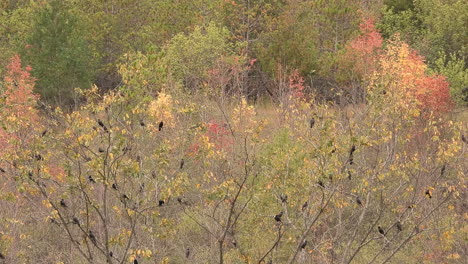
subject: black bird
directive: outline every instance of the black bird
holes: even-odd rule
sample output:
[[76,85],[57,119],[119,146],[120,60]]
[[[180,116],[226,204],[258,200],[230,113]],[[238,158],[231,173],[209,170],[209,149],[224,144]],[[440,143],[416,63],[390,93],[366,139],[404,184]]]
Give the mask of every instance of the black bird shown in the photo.
[[126,145],[123,149],[122,147],[122,151],[126,153],[127,152],[131,150],[131,148],[127,146]]
[[88,177],[89,182],[93,183],[97,183],[96,182],[94,179],[90,174]]
[[348,175],[348,179],[351,180],[352,179],[352,175],[350,171],[349,170],[347,171]]
[[158,131],[161,131],[163,127],[164,124],[162,120],[159,124],[158,129]]
[[5,259],[5,257],[1,252],[0,255],[0,259]]
[[350,151],[350,155],[354,155],[353,154],[356,150],[356,149],[355,145],[353,145]]
[[275,218],[276,222],[281,222],[281,217],[283,216],[283,212],[278,213],[280,214],[275,215],[274,220]]
[[98,152],[101,153],[105,152],[105,150],[101,148],[98,148]]
[[308,206],[308,201],[307,201],[302,205],[302,209],[300,210],[305,211]]
[[137,259],[135,258],[133,262],[133,264],[138,264],[139,263]]
[[362,202],[359,197],[356,197],[356,202],[358,205],[362,205]]
[[432,195],[430,190],[428,190],[430,189],[426,190],[425,195],[427,197],[430,199],[432,198]]
[[378,229],[379,233],[385,236],[385,232],[381,226],[378,226]]
[[98,125],[102,127],[105,127],[104,123],[99,119],[98,120]]
[[163,206],[165,202],[164,200],[159,200],[158,203],[159,206]]
[[113,252],[111,250],[109,253],[110,258],[111,257],[113,257]]
[[63,200],[65,199],[61,199],[60,204],[62,207],[67,208],[67,205],[65,201]]
[[420,232],[420,230],[418,226],[415,226],[414,229],[415,232],[418,233]]
[[461,135],[461,139],[464,143],[468,144],[468,142],[465,136],[466,135]]
[[143,122],[145,121],[140,120],[140,124],[143,128],[144,127],[147,125]]
[[107,132],[108,132],[108,130],[106,126],[104,124],[99,118],[98,121],[99,126],[101,126],[104,131]]
[[97,241],[95,236],[91,230],[90,230],[88,234],[88,236],[92,243],[96,245],[96,241]]
[[177,201],[180,203],[178,204],[182,204],[182,200],[179,196],[177,199]]
[[403,229],[400,221],[397,221],[396,226],[398,230],[398,231],[402,231]]
[[114,182],[112,185],[112,188],[115,190],[117,190],[117,186]]
[[281,194],[280,197],[282,203],[286,203],[288,199],[288,196],[286,195]]
[[180,164],[180,169],[183,169],[185,161],[183,160],[185,159],[181,159]]
[[318,184],[319,186],[323,188],[325,187],[322,181],[320,180],[319,179]]
[[0,168],[0,172],[5,173],[6,171],[2,168]]
[[186,258],[189,258],[190,256],[190,248],[187,248],[185,254]]
[[348,160],[350,165],[353,165],[354,164],[353,155],[356,150],[356,149],[355,145],[353,145],[350,151],[349,158]]
[[43,137],[47,134],[48,130],[46,129],[41,133],[41,137]]
[[313,117],[310,119],[310,123],[308,124],[310,124],[310,128],[314,128],[313,127],[315,123],[315,119]]
[[72,222],[73,224],[80,225],[80,222],[79,222],[78,218],[74,217],[73,216]]
[[307,246],[308,241],[306,240],[305,240],[301,243],[300,248],[303,249]]

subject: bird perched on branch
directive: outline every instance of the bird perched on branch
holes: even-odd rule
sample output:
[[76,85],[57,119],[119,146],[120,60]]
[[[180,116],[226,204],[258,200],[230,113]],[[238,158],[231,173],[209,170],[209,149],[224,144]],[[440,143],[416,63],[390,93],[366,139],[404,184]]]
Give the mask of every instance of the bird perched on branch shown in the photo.
[[300,248],[303,249],[307,246],[308,241],[306,240],[305,240],[301,243]]
[[190,249],[191,248],[187,248],[185,254],[186,258],[188,259],[190,256],[190,252],[191,254]]
[[317,182],[320,187],[324,188],[325,187],[323,182],[320,180]]
[[281,211],[279,214],[275,215],[274,219],[275,219],[276,222],[281,222],[281,217],[283,216],[283,212]]
[[430,190],[428,190],[430,189],[426,190],[425,195],[427,197],[430,199],[432,198],[432,195]]
[[310,128],[314,128],[313,127],[315,124],[315,120],[313,117],[310,119],[309,126],[310,124]]
[[362,201],[360,199],[358,195],[356,198],[356,202],[358,205],[362,205]]
[[165,201],[164,200],[160,200],[159,199],[158,204],[160,207],[164,205]]
[[356,148],[354,144],[350,150],[349,158],[348,160],[350,165],[353,165],[354,164],[354,160],[353,155],[356,150]]
[[159,124],[158,129],[158,131],[161,131],[163,127],[164,124],[162,120]]
[[79,222],[78,218],[74,217],[73,216],[72,222],[73,224],[80,225],[80,222]]
[[379,233],[385,236],[385,232],[381,226],[378,226],[378,229]]
[[444,164],[441,168],[440,174],[442,177],[445,173],[446,168],[446,164]]
[[61,199],[60,201],[60,205],[65,208],[67,208],[67,205],[64,199]]
[[106,132],[108,132],[108,130],[106,126],[104,124],[99,118],[98,120],[98,124],[101,128],[102,126],[102,129]]
[[396,226],[398,230],[398,231],[402,231],[403,230],[402,225],[400,221],[397,221]]
[[183,160],[185,159],[181,159],[180,164],[180,169],[183,169],[185,161]]
[[89,182],[93,183],[97,183],[96,182],[94,179],[90,174],[88,177]]
[[90,229],[88,235],[88,236],[91,242],[96,245],[97,243],[97,242],[96,238],[94,234]]
[[288,199],[288,196],[286,195],[281,194],[280,197],[280,199],[282,203],[286,203]]
[[301,211],[304,212],[308,206],[308,201],[306,201],[302,206]]

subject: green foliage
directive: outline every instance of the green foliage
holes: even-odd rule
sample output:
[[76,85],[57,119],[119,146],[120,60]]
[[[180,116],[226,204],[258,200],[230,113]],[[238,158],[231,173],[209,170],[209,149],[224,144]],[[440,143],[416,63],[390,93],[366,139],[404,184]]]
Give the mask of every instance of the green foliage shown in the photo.
[[170,40],[164,51],[167,65],[169,73],[173,75],[176,80],[183,81],[186,87],[191,88],[197,87],[204,79],[208,77],[208,70],[213,68],[221,58],[235,55],[235,49],[228,41],[230,34],[226,28],[221,28],[212,22],[205,26],[196,26],[193,32],[187,35],[182,33],[178,34]]
[[405,11],[409,9],[413,9],[414,7],[414,5],[413,0],[384,0],[384,4],[391,8],[392,8],[397,12]]
[[32,29],[31,26],[33,24],[35,13],[39,6],[33,2],[19,4],[15,5],[10,1],[11,5],[3,9],[0,8],[0,29],[0,74],[2,73],[10,57],[22,50],[27,43],[27,37],[30,33]]
[[416,4],[420,11],[420,16],[425,32],[424,40],[425,46],[421,47],[421,51],[431,63],[437,59],[439,51],[448,54],[456,54],[465,59],[468,49],[467,43],[468,35],[468,2],[461,0],[417,0]]
[[468,21],[467,17],[468,9],[468,5],[466,1],[460,0],[418,0],[414,2],[414,8],[400,8],[390,3],[383,11],[383,16],[379,26],[382,32],[384,37],[388,38],[397,32],[401,34],[403,39],[419,51],[424,55],[432,66],[435,61],[441,52],[447,54],[456,54],[464,59],[467,51],[466,40],[468,37]]
[[450,90],[453,100],[460,106],[468,106],[468,70],[465,65],[465,60],[461,59],[454,55],[448,57],[442,54],[435,62],[435,66],[434,67],[436,72],[445,76],[446,76],[450,84]]
[[421,22],[419,17],[415,11],[411,9],[405,9],[398,12],[394,8],[390,7],[385,7],[382,11],[382,18],[379,22],[378,27],[381,32],[383,37],[387,38],[391,38],[397,32],[401,34],[404,40],[410,43],[416,43],[423,34],[421,26]]
[[32,74],[38,79],[37,84],[37,90],[44,100],[61,103],[69,103],[74,97],[73,92],[75,88],[89,88],[94,78],[94,65],[91,51],[83,35],[85,32],[78,17],[71,12],[66,4],[61,1],[53,1],[38,9],[31,34],[27,40],[28,44],[23,51],[25,62],[31,65],[33,68]]
[[357,29],[358,23],[357,1],[334,0],[332,1],[312,1],[308,2],[294,1],[285,6],[278,18],[273,20],[270,31],[263,33],[256,48],[257,54],[264,70],[271,74],[275,74],[279,65],[290,70],[298,69],[303,76],[309,76],[313,74],[327,78],[331,77],[336,63],[336,57]]
[[90,34],[89,41],[96,53],[95,55],[99,60],[96,82],[99,87],[105,90],[114,89],[119,86],[121,80],[118,71],[118,65],[125,62],[121,61],[125,54],[139,51],[146,53],[152,52],[153,47],[161,48],[164,44],[176,34],[189,31],[196,24],[202,23],[203,19],[202,14],[206,8],[203,4],[205,0],[190,1],[170,0],[159,1],[147,0],[120,0],[114,1],[84,0],[74,2],[75,12],[79,14],[88,26]]

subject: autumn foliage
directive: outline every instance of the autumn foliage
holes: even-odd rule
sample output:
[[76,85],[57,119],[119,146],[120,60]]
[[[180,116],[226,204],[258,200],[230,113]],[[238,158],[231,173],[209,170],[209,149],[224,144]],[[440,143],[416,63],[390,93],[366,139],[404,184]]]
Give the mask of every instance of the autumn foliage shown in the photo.
[[375,70],[378,62],[378,57],[382,51],[383,39],[382,37],[375,27],[374,19],[370,18],[364,18],[360,24],[360,34],[354,38],[350,40],[345,49],[345,53],[343,57],[344,60],[350,60],[353,64],[345,66],[351,66],[354,72],[360,76],[363,76]]
[[342,58],[342,65],[350,75],[362,80],[375,79],[375,76],[385,76],[386,81],[379,85],[385,87],[385,92],[402,93],[410,98],[415,98],[420,108],[426,111],[432,111],[436,113],[443,113],[449,111],[453,106],[448,83],[445,76],[439,75],[430,75],[426,64],[423,57],[421,56],[407,44],[399,39],[398,35],[384,47],[382,35],[376,30],[373,19],[363,19],[360,25],[360,35],[350,41],[346,47],[345,52]]
[[30,128],[37,129],[41,128],[38,124],[39,118],[38,112],[35,107],[39,97],[33,91],[35,83],[35,79],[30,75],[31,67],[29,66],[23,67],[21,64],[21,59],[19,55],[14,55],[7,66],[7,71],[4,77],[4,91],[2,91],[2,103],[0,106],[0,116],[3,121],[9,120],[4,122],[2,127],[0,127],[0,145],[2,148],[0,152],[5,152],[8,146],[10,146],[9,141],[26,141],[31,137],[28,132]]
[[394,41],[388,43],[385,51],[380,58],[379,63],[379,67],[370,78],[374,80],[378,76],[384,77],[385,81],[380,86],[384,85],[386,92],[399,94],[405,96],[401,100],[409,102],[414,98],[420,109],[426,111],[432,111],[436,113],[443,113],[449,111],[453,106],[449,91],[449,85],[444,76],[436,75],[429,75],[427,66],[424,62],[423,58],[397,37]]
[[[60,28],[72,30],[65,39],[52,18],[64,7],[55,0],[50,0],[57,5],[45,13],[36,26],[35,43],[49,42],[51,56],[65,63],[48,65],[39,53],[32,67],[24,65],[19,55],[12,56],[1,75],[0,89],[0,263],[107,263],[111,264],[180,263],[258,264],[355,263],[466,263],[466,180],[468,143],[465,122],[453,108],[447,77],[434,73],[420,51],[397,35],[385,36],[375,14],[359,22],[359,14],[374,14],[371,10],[363,11],[372,1],[344,0],[322,1],[225,1],[221,12],[217,10],[219,1],[154,1],[150,0],[66,1]],[[100,65],[96,74],[104,78],[91,87],[72,81],[80,71],[91,73],[86,56],[76,60],[68,59],[69,55],[84,53],[80,47],[89,46]],[[74,87],[74,104],[65,110],[45,102],[59,94],[67,94]],[[18,6],[38,7],[52,3],[48,1],[16,1]],[[5,19],[6,12],[0,12],[0,23],[9,20],[8,28],[19,19]],[[44,76],[53,78],[55,87],[47,87]],[[84,41],[76,46],[59,39]],[[113,72],[118,76],[105,80],[106,74]],[[56,52],[63,44],[68,47],[66,52]],[[95,29],[85,36],[86,26]],[[83,23],[79,32],[71,29]]]

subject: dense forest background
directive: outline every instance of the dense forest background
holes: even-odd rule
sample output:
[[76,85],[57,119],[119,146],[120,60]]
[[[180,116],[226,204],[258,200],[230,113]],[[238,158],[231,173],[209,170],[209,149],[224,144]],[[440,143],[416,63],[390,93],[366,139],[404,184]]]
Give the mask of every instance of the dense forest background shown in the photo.
[[38,0],[0,0],[0,263],[395,263],[467,263],[468,205],[466,201],[468,92],[467,48],[468,38],[468,1],[458,0]]

